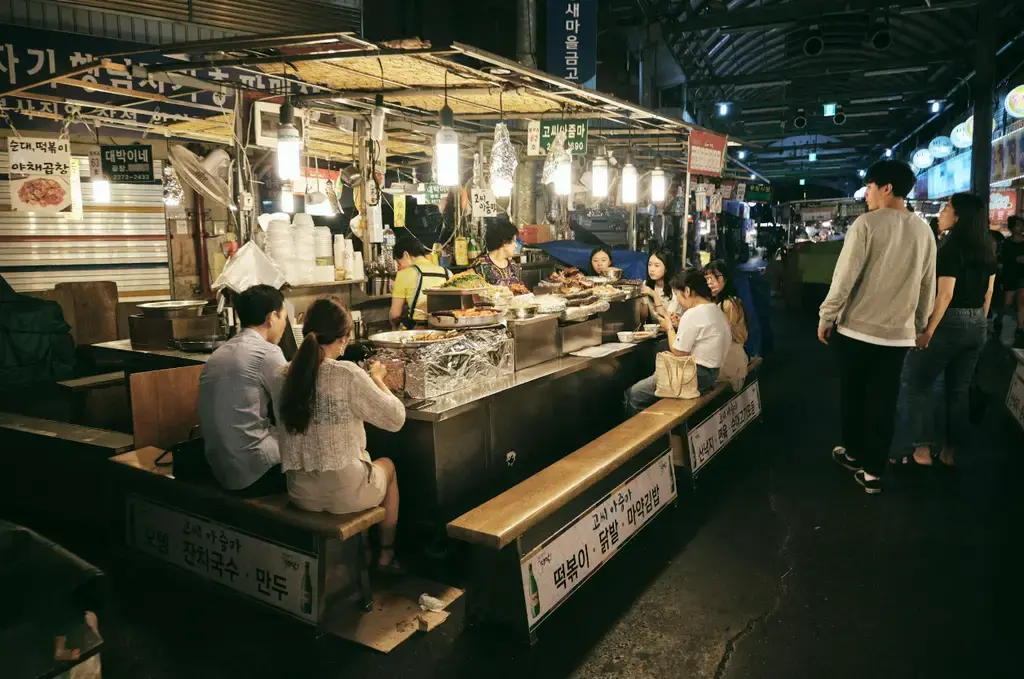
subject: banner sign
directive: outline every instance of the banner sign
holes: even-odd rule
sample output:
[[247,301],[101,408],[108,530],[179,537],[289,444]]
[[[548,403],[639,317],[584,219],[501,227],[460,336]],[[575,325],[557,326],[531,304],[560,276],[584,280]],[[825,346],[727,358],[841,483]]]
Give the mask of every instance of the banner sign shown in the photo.
[[69,139],[59,139],[32,137],[12,137],[7,138],[8,143],[11,204],[14,211],[53,213],[70,210],[72,202],[70,179],[71,164],[70,143]]
[[566,131],[566,149],[573,154],[587,154],[588,121],[577,119],[554,119],[540,121],[540,128],[539,145],[543,155],[547,153],[552,142],[559,131]]
[[624,544],[676,497],[677,493],[670,450],[654,460],[628,480],[561,529],[558,533],[521,560],[521,574],[529,627],[533,628],[616,553]]
[[759,391],[759,383],[755,381],[717,410],[713,414],[698,425],[689,429],[688,436],[691,472],[694,476],[704,466],[751,422],[760,417],[761,407]]
[[1024,148],[1024,138],[1022,134],[1023,130],[1018,129],[993,143],[992,148],[992,169],[991,182],[997,182],[1015,179],[1024,174],[1024,159],[1021,152]]
[[1007,224],[1009,217],[1017,214],[1017,193],[1016,189],[1008,189],[1006,190],[992,190],[990,196],[990,226]]
[[747,184],[741,182],[736,185],[736,195],[735,200],[743,202],[745,200]]
[[688,166],[691,174],[721,176],[724,167],[727,142],[725,137],[702,131],[692,130],[689,136]]
[[748,183],[746,186],[746,195],[745,200],[749,202],[771,202],[771,189],[770,185],[761,183]]
[[101,166],[101,174],[112,183],[133,184],[152,184],[154,179],[152,147],[147,145],[105,146],[100,146]]
[[556,76],[591,89],[596,89],[598,0],[548,0],[547,41],[547,71]]

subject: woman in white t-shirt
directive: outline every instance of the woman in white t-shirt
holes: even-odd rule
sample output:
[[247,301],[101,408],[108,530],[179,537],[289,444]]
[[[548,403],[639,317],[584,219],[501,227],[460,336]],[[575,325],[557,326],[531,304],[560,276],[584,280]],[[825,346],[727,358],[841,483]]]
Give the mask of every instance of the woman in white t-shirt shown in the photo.
[[[674,330],[670,318],[659,315],[659,321],[667,334],[672,354],[679,356],[693,356],[697,369],[698,391],[703,394],[713,388],[732,340],[728,321],[724,313],[712,300],[712,294],[703,273],[697,269],[687,268],[672,279],[672,287],[675,298],[684,311],[679,323],[678,331]],[[655,394],[657,378],[653,375],[634,384],[626,393],[628,410],[635,413],[647,408],[659,399]]]

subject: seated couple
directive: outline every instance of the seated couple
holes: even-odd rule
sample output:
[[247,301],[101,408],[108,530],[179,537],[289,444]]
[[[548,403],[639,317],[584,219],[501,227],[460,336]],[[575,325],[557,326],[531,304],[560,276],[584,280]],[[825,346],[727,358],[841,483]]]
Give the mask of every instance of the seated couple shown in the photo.
[[307,334],[291,364],[287,362],[278,344],[285,330],[287,314],[282,293],[271,286],[255,285],[237,296],[234,307],[244,329],[212,354],[200,376],[199,416],[207,460],[220,486],[250,498],[287,491],[295,505],[305,510],[350,513],[382,505],[387,513],[381,527],[382,551],[377,565],[385,569],[395,566],[393,548],[400,496],[394,464],[385,457],[372,462],[366,450],[365,422],[388,431],[398,431],[405,422],[405,407],[384,385],[385,368],[377,363],[371,366],[369,375],[356,364],[337,360],[344,353],[352,327],[351,315],[338,298],[319,298],[308,308],[304,330]]
[[[696,365],[698,391],[703,394],[712,389],[718,380],[728,381],[738,390],[746,376],[747,358],[742,346],[747,337],[744,308],[742,302],[735,293],[721,267],[710,267],[703,272],[695,268],[688,268],[673,276],[670,283],[676,309],[682,312],[675,329],[667,305],[662,305],[666,312],[657,314],[658,321],[667,334],[669,350],[676,356],[692,356]],[[631,415],[643,410],[660,400],[656,395],[657,380],[654,374],[633,385],[626,393],[627,414]]]

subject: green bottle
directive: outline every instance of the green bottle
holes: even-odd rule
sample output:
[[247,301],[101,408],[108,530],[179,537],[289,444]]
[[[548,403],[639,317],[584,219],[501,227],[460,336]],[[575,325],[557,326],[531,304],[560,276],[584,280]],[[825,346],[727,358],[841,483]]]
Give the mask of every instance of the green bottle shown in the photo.
[[302,612],[305,614],[312,614],[312,587],[308,560],[305,565],[305,570],[302,583]]
[[533,573],[532,564],[528,564],[529,583],[530,587],[530,598],[532,617],[537,617],[540,613],[541,608],[538,587]]

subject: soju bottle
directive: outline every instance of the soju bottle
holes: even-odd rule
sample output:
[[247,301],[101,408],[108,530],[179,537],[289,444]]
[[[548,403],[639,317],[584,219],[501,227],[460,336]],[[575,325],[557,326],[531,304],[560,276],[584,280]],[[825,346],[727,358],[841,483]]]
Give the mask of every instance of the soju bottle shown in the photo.
[[305,565],[305,570],[302,582],[302,602],[301,607],[304,614],[312,614],[312,587],[308,560]]
[[532,617],[537,617],[540,613],[541,608],[540,603],[538,586],[533,573],[532,564],[528,564],[530,602],[531,606]]

